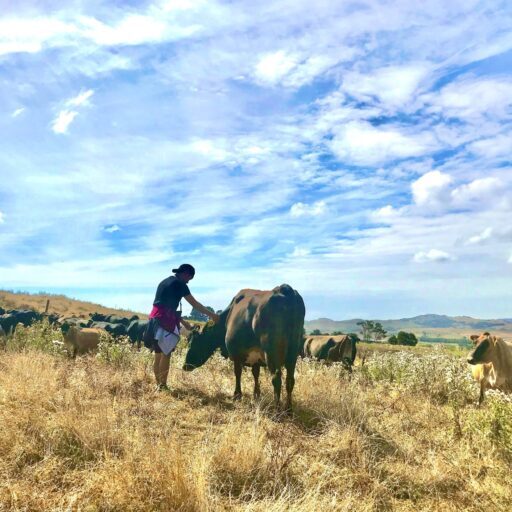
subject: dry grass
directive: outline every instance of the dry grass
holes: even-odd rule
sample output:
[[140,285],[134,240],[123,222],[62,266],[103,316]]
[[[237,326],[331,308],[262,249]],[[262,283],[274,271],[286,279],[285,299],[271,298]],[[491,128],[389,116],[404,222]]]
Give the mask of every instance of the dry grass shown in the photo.
[[[16,293],[8,291],[0,290],[0,306],[6,309],[30,309],[44,313],[47,301],[50,300],[49,308],[48,312],[66,316],[88,317],[90,313],[98,312],[104,314],[117,314],[121,316],[131,317],[134,313],[133,311],[109,308],[98,304],[72,299],[63,295],[58,295],[42,293],[34,294],[18,292]],[[147,316],[141,313],[137,313],[141,318]]]
[[[460,386],[461,399],[453,402],[446,396],[388,376],[385,359],[370,360],[350,378],[336,365],[329,367],[304,361],[298,364],[294,414],[291,418],[277,413],[271,405],[272,392],[267,374],[262,373],[262,399],[258,404],[251,401],[252,377],[248,370],[243,375],[244,400],[232,403],[234,380],[230,363],[216,356],[202,368],[188,374],[180,370],[184,353],[173,355],[169,393],[155,393],[151,371],[151,356],[145,352],[102,358],[90,356],[71,361],[64,356],[8,343],[0,358],[0,510],[65,511],[181,510],[186,511],[230,510],[271,511],[300,510],[415,511],[508,510],[511,499],[509,447],[496,441],[509,439],[495,430],[492,400],[482,411],[475,408],[476,389]],[[510,403],[499,401],[501,427],[506,428],[511,415]],[[396,374],[401,374],[404,362],[395,364]],[[118,356],[127,364],[114,364]],[[432,379],[438,377],[433,366]]]

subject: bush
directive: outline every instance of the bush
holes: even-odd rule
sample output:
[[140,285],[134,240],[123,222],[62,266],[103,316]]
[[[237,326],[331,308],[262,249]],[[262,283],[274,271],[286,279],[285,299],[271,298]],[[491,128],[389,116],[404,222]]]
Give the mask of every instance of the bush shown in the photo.
[[363,375],[372,381],[385,381],[396,384],[412,392],[417,392],[427,396],[439,403],[450,403],[457,406],[473,401],[477,395],[476,385],[472,379],[467,367],[467,363],[463,360],[434,351],[430,354],[420,356],[405,351],[401,352],[385,352],[373,354],[362,369]]
[[397,336],[397,344],[402,345],[409,346],[413,346],[417,345],[418,341],[418,340],[414,333],[409,333],[402,331],[400,331]]
[[40,350],[47,353],[54,354],[64,354],[65,350],[63,346],[63,338],[60,329],[54,325],[50,325],[46,319],[43,320],[26,327],[22,325],[17,326],[13,335],[7,338],[6,345],[8,349],[18,351],[32,349]]
[[481,443],[482,439],[488,442],[504,456],[507,460],[512,461],[512,399],[510,396],[494,390],[489,390],[486,394],[485,406],[474,411],[468,416],[464,426],[464,431],[475,444]]
[[118,368],[126,368],[132,366],[135,361],[133,346],[129,338],[125,336],[119,337],[115,340],[106,332],[101,334],[101,338],[98,347],[97,358],[105,363],[109,364]]

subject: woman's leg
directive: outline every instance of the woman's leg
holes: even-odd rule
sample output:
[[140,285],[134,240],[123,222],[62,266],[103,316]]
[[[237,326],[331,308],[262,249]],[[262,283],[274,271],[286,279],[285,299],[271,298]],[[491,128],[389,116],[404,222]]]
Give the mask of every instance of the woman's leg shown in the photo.
[[166,356],[166,355],[162,353],[161,355],[160,364],[160,373],[161,379],[160,383],[165,386],[167,386],[167,382],[169,371],[171,354],[170,354]]
[[167,357],[164,353],[155,353],[154,368],[154,372],[157,385],[166,387],[170,364],[170,353]]
[[160,363],[161,357],[164,354],[155,352],[154,357],[154,366],[153,366],[155,378],[157,385],[161,385],[160,374]]

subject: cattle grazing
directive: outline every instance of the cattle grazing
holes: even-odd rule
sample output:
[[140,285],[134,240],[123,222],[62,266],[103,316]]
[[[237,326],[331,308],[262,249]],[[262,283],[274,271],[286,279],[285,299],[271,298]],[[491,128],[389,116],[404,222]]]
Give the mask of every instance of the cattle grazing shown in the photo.
[[474,365],[472,372],[473,377],[479,382],[480,388],[479,405],[483,402],[486,389],[497,389],[507,392],[512,392],[512,344],[487,332],[480,335],[471,335],[470,338],[475,346],[467,357],[467,361],[470,365]]
[[69,328],[73,326],[78,328],[82,328],[89,327],[92,322],[80,317],[60,317],[56,323],[60,325],[61,331],[65,334],[69,329]]
[[90,322],[88,327],[102,329],[114,336],[123,336],[127,335],[127,327],[122,323],[98,322]]
[[356,345],[358,339],[356,335],[349,334],[347,335],[325,336],[310,336],[305,338],[303,349],[303,353],[305,357],[310,357],[319,360],[324,360],[328,362],[341,362],[345,368],[351,372],[355,359],[357,350]]
[[42,316],[40,313],[30,310],[12,310],[1,315],[0,316],[0,325],[3,329],[6,334],[11,334],[14,330],[17,324],[21,323],[22,325],[27,326],[31,325],[33,322],[41,320]]
[[149,321],[145,320],[134,319],[129,325],[127,330],[127,334],[129,337],[132,343],[137,343],[137,345],[140,349],[143,336],[144,332]]
[[194,330],[189,335],[190,346],[185,359],[184,369],[190,371],[204,364],[218,347],[233,360],[236,382],[234,396],[235,400],[241,398],[241,373],[244,365],[251,366],[254,379],[254,397],[260,396],[259,375],[261,366],[266,366],[272,376],[275,405],[280,405],[282,367],[286,367],[286,409],[291,410],[295,366],[301,345],[305,311],[304,303],[300,294],[288,285],[284,284],[269,291],[246,289],[240,291],[233,299],[227,309],[220,314],[220,320],[215,324],[208,323],[201,331]]
[[80,329],[74,326],[71,326],[64,335],[64,344],[67,349],[72,355],[73,359],[78,354],[83,354],[98,347],[102,334],[106,331],[96,328],[84,328]]

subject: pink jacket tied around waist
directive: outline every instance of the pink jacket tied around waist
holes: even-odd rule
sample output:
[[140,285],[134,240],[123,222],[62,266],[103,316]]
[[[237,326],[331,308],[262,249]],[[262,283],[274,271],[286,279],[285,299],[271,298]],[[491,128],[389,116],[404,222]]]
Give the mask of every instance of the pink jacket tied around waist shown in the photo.
[[161,305],[154,305],[149,315],[149,318],[156,318],[162,328],[169,332],[174,332],[177,326],[179,330],[181,320],[180,316],[181,314],[165,306]]

